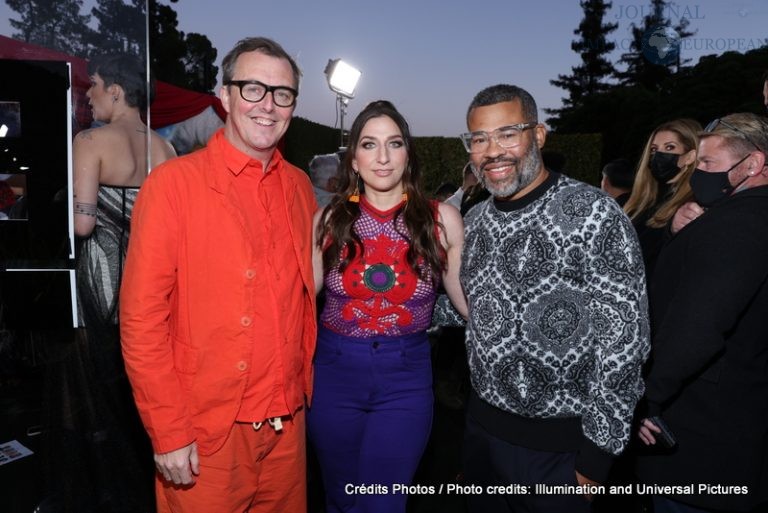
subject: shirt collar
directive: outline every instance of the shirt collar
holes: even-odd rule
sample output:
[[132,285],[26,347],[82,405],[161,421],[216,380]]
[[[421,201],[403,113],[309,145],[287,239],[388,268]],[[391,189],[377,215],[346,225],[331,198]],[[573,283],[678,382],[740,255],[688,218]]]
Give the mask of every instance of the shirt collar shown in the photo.
[[[222,128],[215,133],[211,142],[220,148],[224,162],[227,168],[233,175],[237,176],[247,168],[254,168],[260,172],[264,170],[261,161],[252,158],[238,149],[228,141],[224,135],[224,129]],[[275,149],[265,173],[277,171],[282,167],[283,159],[282,155],[278,149]]]

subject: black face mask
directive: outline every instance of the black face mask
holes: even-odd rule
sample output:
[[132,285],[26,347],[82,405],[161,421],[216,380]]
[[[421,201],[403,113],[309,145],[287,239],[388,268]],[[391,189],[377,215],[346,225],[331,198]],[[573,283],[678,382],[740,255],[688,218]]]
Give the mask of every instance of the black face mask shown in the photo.
[[709,208],[730,194],[750,176],[745,176],[737,185],[731,185],[729,179],[729,173],[744,161],[750,155],[748,154],[727,170],[722,172],[708,172],[697,168],[693,172],[690,178],[691,189],[698,204],[705,208]]
[[656,151],[651,157],[649,164],[652,176],[661,184],[665,184],[670,180],[676,176],[680,169],[678,166],[678,161],[680,156],[681,155]]

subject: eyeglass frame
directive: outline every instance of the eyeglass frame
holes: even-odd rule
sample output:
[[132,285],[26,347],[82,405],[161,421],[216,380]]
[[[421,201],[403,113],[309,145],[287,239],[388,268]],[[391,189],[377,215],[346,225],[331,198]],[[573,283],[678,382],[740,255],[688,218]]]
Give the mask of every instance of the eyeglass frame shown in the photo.
[[741,135],[761,153],[768,154],[757,144],[754,141],[749,135],[742,130],[731,124],[721,118],[716,118],[707,125],[704,130],[704,133],[711,133],[714,135],[719,135],[713,132],[717,127],[720,124],[733,131]]
[[500,131],[508,129],[514,129],[519,131],[521,135],[524,131],[538,126],[539,122],[525,122],[512,125],[506,125],[498,128],[490,132],[484,131],[465,132],[459,135],[465,149],[469,154],[473,154],[470,147],[470,139],[475,134],[485,134],[489,139],[489,146],[490,144],[490,140],[493,139],[499,147],[506,149],[517,147],[521,144],[519,143],[509,146],[505,146],[498,140],[497,135]]
[[[270,86],[258,80],[229,80],[223,83],[227,86],[234,85],[238,87],[242,99],[250,103],[257,103],[263,100],[268,93],[272,93],[273,101],[277,106],[286,108],[287,107],[291,107],[295,105],[299,93],[296,89],[286,86]],[[251,100],[246,98],[243,94],[243,85],[258,85],[264,88],[264,95],[257,100]],[[293,101],[288,105],[282,105],[278,104],[273,93],[279,90],[283,90],[290,91],[293,95]]]

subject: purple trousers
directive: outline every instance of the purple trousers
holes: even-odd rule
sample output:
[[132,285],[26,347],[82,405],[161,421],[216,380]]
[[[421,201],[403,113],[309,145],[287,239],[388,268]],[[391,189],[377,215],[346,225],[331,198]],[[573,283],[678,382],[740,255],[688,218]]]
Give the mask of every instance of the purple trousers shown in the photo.
[[307,416],[308,433],[319,460],[326,497],[326,513],[348,512],[363,513],[405,513],[407,496],[405,492],[397,492],[398,485],[410,485],[428,441],[433,416],[433,399],[430,345],[425,332],[399,337],[356,338],[339,335],[322,327],[319,332],[315,361],[315,375],[313,401]]

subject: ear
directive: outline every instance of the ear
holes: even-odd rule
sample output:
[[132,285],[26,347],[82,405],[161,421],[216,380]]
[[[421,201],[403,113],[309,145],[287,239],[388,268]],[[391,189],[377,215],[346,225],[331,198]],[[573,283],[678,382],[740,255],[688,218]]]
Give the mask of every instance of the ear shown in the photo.
[[355,173],[359,173],[358,166],[356,159],[357,158],[353,158],[351,162],[351,166]]
[[123,88],[119,85],[115,83],[113,83],[107,88],[107,92],[114,97],[124,97],[124,92]]
[[222,85],[219,91],[219,97],[222,103],[223,107],[228,114],[230,113],[230,107],[229,102],[230,100],[229,87],[225,85]]
[[544,147],[546,141],[547,131],[543,124],[538,124],[533,128],[535,135],[536,141],[539,148],[540,149]]
[[768,162],[766,162],[766,154],[757,151],[752,153],[752,155],[749,160],[750,162],[749,172],[750,176],[761,174],[768,176]]

